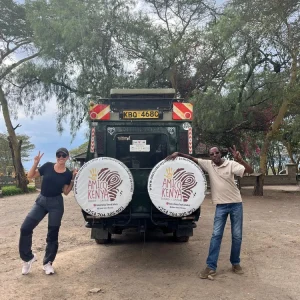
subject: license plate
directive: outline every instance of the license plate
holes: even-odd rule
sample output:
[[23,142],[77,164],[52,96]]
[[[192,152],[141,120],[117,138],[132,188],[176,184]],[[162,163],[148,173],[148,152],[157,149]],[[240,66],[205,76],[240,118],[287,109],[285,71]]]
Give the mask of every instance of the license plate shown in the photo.
[[145,111],[123,111],[123,119],[158,119],[159,117],[159,111],[155,110],[147,110]]

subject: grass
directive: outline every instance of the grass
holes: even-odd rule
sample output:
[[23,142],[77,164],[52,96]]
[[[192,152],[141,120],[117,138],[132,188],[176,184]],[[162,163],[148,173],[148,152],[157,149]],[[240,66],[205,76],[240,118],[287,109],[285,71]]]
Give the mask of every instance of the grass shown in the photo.
[[[15,195],[24,194],[21,189],[16,187],[17,186],[3,186],[2,189],[2,195],[5,196],[11,196]],[[29,193],[35,192],[36,190],[35,186],[28,186],[28,189]]]

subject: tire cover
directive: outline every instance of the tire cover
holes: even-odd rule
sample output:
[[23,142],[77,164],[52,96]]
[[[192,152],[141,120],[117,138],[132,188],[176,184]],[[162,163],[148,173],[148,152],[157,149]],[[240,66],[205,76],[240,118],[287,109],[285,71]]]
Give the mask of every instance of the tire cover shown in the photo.
[[133,177],[129,169],[120,161],[116,159],[108,157],[99,157],[89,161],[82,166],[78,172],[74,182],[74,192],[76,201],[84,211],[91,215],[101,217],[108,217],[116,215],[125,209],[130,202],[131,201],[134,188],[134,184]]
[[179,217],[190,215],[200,206],[204,199],[207,185],[205,176],[201,168],[195,163],[188,159],[182,157],[178,157],[173,160],[163,160],[154,167],[149,176],[148,181],[148,192],[152,202],[158,210],[170,216]]

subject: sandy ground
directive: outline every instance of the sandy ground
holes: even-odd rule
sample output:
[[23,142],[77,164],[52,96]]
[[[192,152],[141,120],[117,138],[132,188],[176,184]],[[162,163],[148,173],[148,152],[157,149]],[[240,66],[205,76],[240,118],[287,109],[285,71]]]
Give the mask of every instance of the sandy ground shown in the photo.
[[[131,232],[118,236],[113,236],[113,243],[109,245],[97,245],[90,237],[90,230],[86,228],[79,208],[72,195],[65,198],[65,211],[60,236],[60,248],[54,265],[56,274],[49,276],[45,275],[41,265],[44,252],[47,226],[46,218],[35,230],[33,249],[38,257],[38,262],[34,263],[31,274],[25,276],[21,276],[21,262],[18,255],[18,246],[19,228],[34,200],[36,195],[17,196],[0,199],[0,257],[1,261],[0,278],[0,300],[19,299],[136,299],[209,299],[214,300],[237,299],[241,300],[254,299],[300,299],[300,192],[298,186],[290,187],[265,188],[265,197],[251,197],[252,189],[242,189],[244,204],[244,237],[241,258],[245,273],[244,275],[233,274],[230,269],[229,255],[230,251],[230,221],[226,226],[220,256],[217,275],[214,281],[199,279],[197,273],[204,267],[212,230],[214,208],[208,195],[202,206],[202,216],[189,243],[175,244],[169,236],[155,234],[145,237]],[[97,289],[97,293],[91,293],[92,289]]]

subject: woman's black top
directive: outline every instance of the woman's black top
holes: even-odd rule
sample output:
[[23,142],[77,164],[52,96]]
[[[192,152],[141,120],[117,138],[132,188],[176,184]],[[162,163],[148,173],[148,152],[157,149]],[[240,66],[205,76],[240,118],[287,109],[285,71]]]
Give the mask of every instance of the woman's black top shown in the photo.
[[57,173],[54,169],[54,163],[48,162],[47,162],[38,169],[40,175],[44,177],[43,178],[41,188],[41,194],[46,197],[53,197],[61,195],[64,185],[69,185],[72,179],[72,173],[67,167],[65,172],[61,173]]

